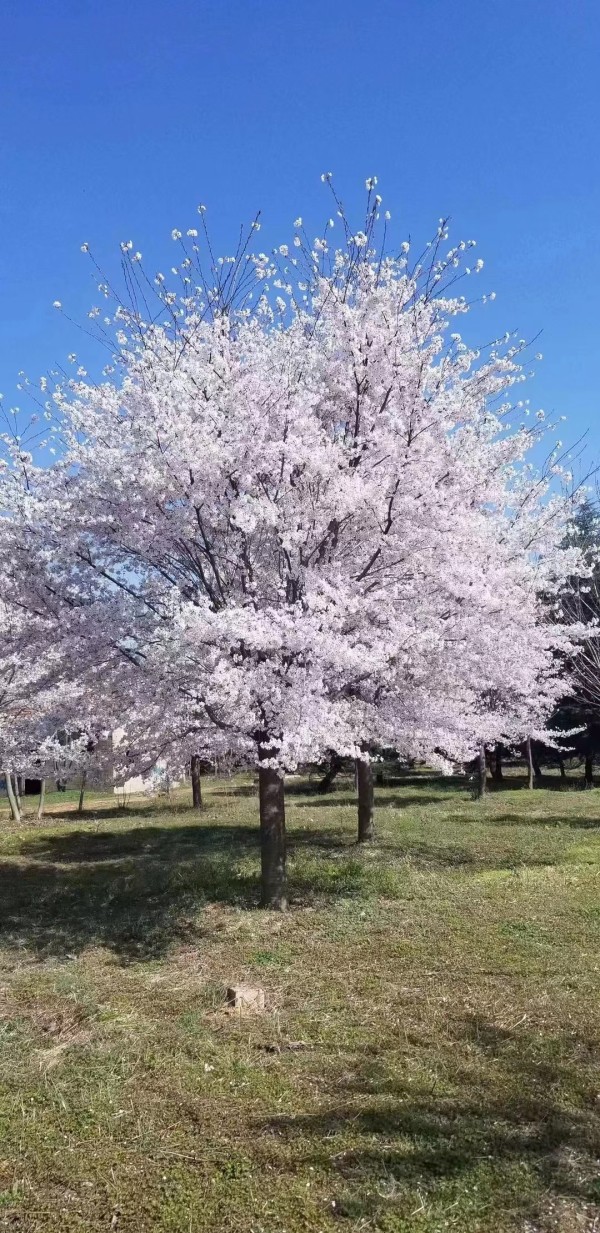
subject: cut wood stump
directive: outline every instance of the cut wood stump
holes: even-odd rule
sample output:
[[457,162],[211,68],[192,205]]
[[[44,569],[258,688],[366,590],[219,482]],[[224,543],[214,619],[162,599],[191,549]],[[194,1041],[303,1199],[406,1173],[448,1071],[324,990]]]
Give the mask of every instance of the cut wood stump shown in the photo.
[[241,1013],[258,1012],[264,1011],[265,1007],[265,997],[264,990],[259,987],[254,987],[247,984],[233,985],[227,989],[227,1002],[230,1009],[235,1010]]

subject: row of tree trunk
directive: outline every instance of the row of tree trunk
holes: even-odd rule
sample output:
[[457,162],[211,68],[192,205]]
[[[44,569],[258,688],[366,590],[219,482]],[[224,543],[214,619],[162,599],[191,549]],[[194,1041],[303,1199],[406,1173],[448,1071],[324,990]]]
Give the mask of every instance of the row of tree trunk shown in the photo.
[[[24,782],[23,777],[13,774],[10,770],[5,770],[4,773],[7,794],[13,820],[20,822],[22,817],[22,798],[24,794]],[[45,781],[43,778],[40,782],[39,802],[36,816],[38,821],[42,819],[43,815],[45,799]]]
[[[284,777],[278,769],[262,764],[269,759],[267,754],[259,762],[258,775],[261,854],[261,906],[283,911],[287,906],[286,869],[286,842]],[[372,763],[358,758],[355,765],[358,817],[357,843],[366,843],[374,839],[374,784]],[[199,755],[193,755],[190,765],[193,805],[198,810],[202,809],[201,777],[203,761]],[[12,816],[17,821],[21,821],[20,788],[18,777],[7,770],[5,774],[7,790]],[[478,757],[478,796],[484,796],[487,789],[487,760],[485,747],[482,743]],[[538,770],[529,740],[524,744],[528,770],[528,787],[533,788]],[[494,778],[502,779],[501,751],[497,751],[493,773]],[[42,779],[37,817],[42,818],[46,783]],[[79,814],[83,811],[86,776],[85,771],[82,778],[78,807]],[[340,769],[340,764],[332,758],[328,774],[331,782]],[[592,784],[592,760],[586,758],[586,784]]]
[[[524,743],[523,752],[526,761],[528,780],[528,788],[533,789],[537,781],[538,785],[542,780],[542,769],[533,751],[531,738]],[[488,778],[488,756],[484,745],[482,744],[479,751],[477,763],[477,797],[486,795]],[[501,749],[497,748],[494,752],[491,765],[491,777],[494,782],[503,782],[502,755]],[[593,759],[589,755],[585,757],[584,774],[584,784],[587,789],[593,787]],[[558,765],[561,779],[566,779],[566,774],[563,759],[559,757]]]
[[[22,821],[22,798],[24,794],[24,782],[23,777],[13,774],[10,770],[5,770],[4,774],[8,799],[12,817],[14,821],[18,822]],[[46,789],[46,779],[39,780],[40,788],[36,820],[41,821],[44,813]],[[77,814],[82,814],[84,809],[84,801],[87,776],[87,770],[83,771],[81,782],[77,810]]]
[[[477,765],[477,790],[476,795],[481,798],[486,795],[488,779],[488,757],[485,744],[481,743],[479,750]],[[524,744],[523,751],[526,763],[529,789],[533,789],[535,780],[541,780],[541,769],[535,758],[533,753],[531,740],[528,738]],[[502,754],[500,748],[495,749],[491,769],[492,781],[497,782],[503,782]]]
[[[278,769],[262,764],[259,759],[258,775],[261,855],[261,906],[282,911],[287,907],[286,870],[286,839],[284,777]],[[357,843],[366,843],[374,839],[374,780],[372,763],[357,758],[355,765],[358,817]],[[536,779],[541,779],[541,770],[533,752],[531,739],[524,746],[528,775],[528,788],[533,789]],[[488,769],[486,749],[482,743],[478,758],[478,795],[482,798],[486,794]],[[202,808],[200,776],[200,757],[192,758],[191,770],[193,801],[195,808]],[[326,774],[319,785],[318,791],[325,792],[330,788],[342,765],[342,759],[333,754]],[[492,767],[492,777],[496,780],[503,780],[501,751],[497,749]],[[591,780],[591,760],[586,760],[586,783]]]

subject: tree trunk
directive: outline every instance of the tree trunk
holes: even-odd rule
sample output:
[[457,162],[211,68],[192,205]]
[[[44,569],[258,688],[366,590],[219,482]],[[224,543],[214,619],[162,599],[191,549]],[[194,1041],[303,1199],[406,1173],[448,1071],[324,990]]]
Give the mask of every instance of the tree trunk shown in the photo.
[[45,791],[46,783],[45,779],[40,779],[40,788],[39,801],[37,813],[37,821],[41,821],[43,817],[45,800]]
[[17,805],[20,813],[21,811],[21,796],[19,784],[19,776],[15,774],[13,777],[12,785]]
[[584,782],[586,788],[593,788],[593,760],[590,755],[586,755],[585,759]]
[[493,771],[493,778],[494,782],[503,782],[502,752],[499,746],[496,746]]
[[534,765],[530,738],[527,738],[525,745],[525,753],[528,771],[528,789],[532,790],[534,787]]
[[564,760],[561,758],[559,761],[559,767],[561,781],[566,779],[566,773],[564,765]]
[[261,850],[261,907],[284,911],[287,907],[286,888],[286,843],[285,820],[284,783],[282,774],[276,769],[258,765]]
[[356,759],[356,776],[358,800],[358,834],[357,839],[358,843],[368,842],[374,839],[373,796],[374,798],[372,764],[362,759]]
[[203,807],[201,785],[201,759],[199,755],[194,754],[191,759],[191,774],[192,792],[193,808],[201,811]]
[[19,823],[21,820],[21,815],[18,803],[15,794],[12,779],[11,772],[7,770],[5,772],[4,771],[8,798],[12,816],[14,821]]
[[482,743],[479,748],[477,763],[477,770],[478,774],[477,785],[477,798],[481,799],[485,797],[487,790],[487,770],[485,745]]
[[84,806],[84,796],[86,784],[87,776],[87,772],[88,771],[84,770],[82,775],[79,798],[77,813],[82,815]]
[[332,753],[328,769],[319,783],[317,787],[317,793],[324,794],[331,790],[334,780],[342,768],[343,759],[336,753]]

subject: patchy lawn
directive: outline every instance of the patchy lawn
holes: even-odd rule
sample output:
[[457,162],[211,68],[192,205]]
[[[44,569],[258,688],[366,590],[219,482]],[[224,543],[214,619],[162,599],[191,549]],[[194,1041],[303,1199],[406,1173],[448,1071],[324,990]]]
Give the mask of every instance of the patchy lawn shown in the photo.
[[[173,1233],[433,1233],[579,1233],[600,1230],[600,791],[504,789],[477,804],[462,786],[416,776],[403,786],[378,790],[377,842],[366,851],[354,847],[355,811],[350,783],[322,799],[292,780],[289,796],[291,911],[284,917],[257,911],[256,799],[248,779],[204,781],[207,808],[199,821],[181,798],[172,807],[140,801],[118,811],[112,799],[91,798],[81,819],[55,797],[45,823],[0,821],[0,1228],[51,1233],[163,1230]],[[267,1012],[243,1018],[224,1010],[225,985],[244,980],[265,988]]]

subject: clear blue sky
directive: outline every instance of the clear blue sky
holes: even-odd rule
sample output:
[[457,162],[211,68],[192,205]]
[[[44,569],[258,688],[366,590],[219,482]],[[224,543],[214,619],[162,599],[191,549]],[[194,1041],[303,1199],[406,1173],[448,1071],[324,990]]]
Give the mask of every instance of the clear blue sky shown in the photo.
[[51,0],[8,0],[1,6],[0,245],[0,389],[11,402],[18,369],[37,375],[78,345],[72,333],[49,307],[56,297],[81,314],[92,300],[89,269],[78,248],[85,239],[103,256],[113,253],[121,239],[132,237],[154,270],[165,266],[171,253],[170,229],[194,225],[196,203],[206,201],[218,248],[228,251],[240,221],[263,208],[265,245],[286,240],[297,213],[320,220],[331,212],[318,175],[331,169],[346,203],[359,202],[365,176],[375,173],[401,237],[430,234],[442,214],[451,214],[453,237],[475,237],[486,268],[479,287],[498,291],[482,327],[485,338],[511,327],[530,337],[542,330],[544,361],[529,392],[536,404],[568,418],[565,441],[589,429],[589,458],[600,459],[600,309],[600,4],[593,0],[331,0]]

